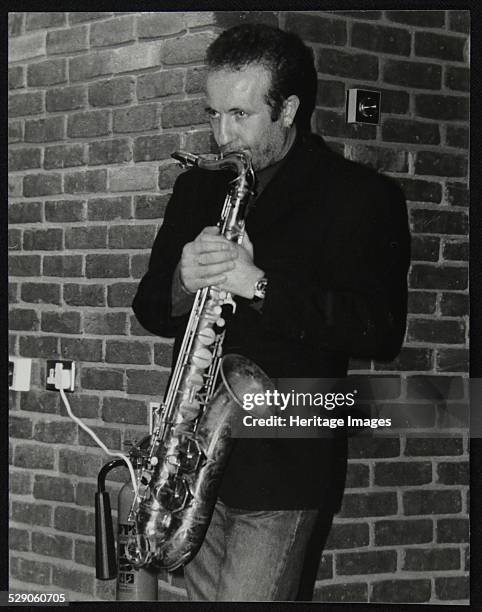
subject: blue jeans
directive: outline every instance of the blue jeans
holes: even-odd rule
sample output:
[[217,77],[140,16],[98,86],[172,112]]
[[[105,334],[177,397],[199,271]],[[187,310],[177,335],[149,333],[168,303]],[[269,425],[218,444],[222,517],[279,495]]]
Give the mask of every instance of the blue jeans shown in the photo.
[[218,500],[204,541],[198,553],[184,569],[188,598],[195,601],[291,601],[296,597],[306,548],[318,515],[318,510],[253,511],[230,508]]

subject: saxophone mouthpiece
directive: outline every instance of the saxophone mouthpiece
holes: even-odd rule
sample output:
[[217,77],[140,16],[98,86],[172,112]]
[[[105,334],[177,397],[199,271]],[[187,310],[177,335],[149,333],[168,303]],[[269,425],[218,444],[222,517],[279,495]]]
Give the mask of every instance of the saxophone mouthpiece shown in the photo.
[[176,151],[170,156],[180,162],[181,166],[185,168],[190,166],[194,166],[198,164],[199,156],[183,151]]

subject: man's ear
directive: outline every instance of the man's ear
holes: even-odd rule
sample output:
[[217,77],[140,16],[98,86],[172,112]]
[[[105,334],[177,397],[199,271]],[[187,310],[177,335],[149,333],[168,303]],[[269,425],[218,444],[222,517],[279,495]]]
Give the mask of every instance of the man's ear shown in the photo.
[[299,107],[300,103],[299,97],[293,94],[286,98],[283,103],[282,114],[282,118],[283,126],[288,128],[291,127],[294,121],[296,113]]

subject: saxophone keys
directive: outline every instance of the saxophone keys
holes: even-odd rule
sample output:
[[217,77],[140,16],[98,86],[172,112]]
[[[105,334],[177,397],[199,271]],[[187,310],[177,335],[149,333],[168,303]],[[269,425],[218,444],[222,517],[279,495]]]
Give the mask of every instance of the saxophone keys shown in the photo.
[[199,342],[204,345],[207,346],[211,345],[215,340],[216,339],[216,335],[213,329],[209,327],[203,328],[205,329],[200,330],[198,337]]
[[193,355],[192,362],[195,366],[201,369],[205,369],[211,364],[213,357],[210,351],[206,348],[200,348],[195,351]]
[[224,318],[220,318],[216,321],[216,325],[219,327],[224,327],[225,325],[225,320]]

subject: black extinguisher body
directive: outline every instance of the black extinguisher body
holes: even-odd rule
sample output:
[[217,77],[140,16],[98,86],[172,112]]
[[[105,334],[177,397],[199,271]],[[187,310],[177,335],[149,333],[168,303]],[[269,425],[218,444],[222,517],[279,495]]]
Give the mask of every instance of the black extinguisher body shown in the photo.
[[157,573],[148,569],[135,569],[129,562],[126,557],[126,548],[129,535],[135,527],[134,522],[128,520],[129,513],[131,508],[134,496],[134,490],[130,479],[120,490],[118,498],[118,529],[117,552],[117,562],[118,571],[117,575],[116,600],[145,601],[158,601],[158,578]]

